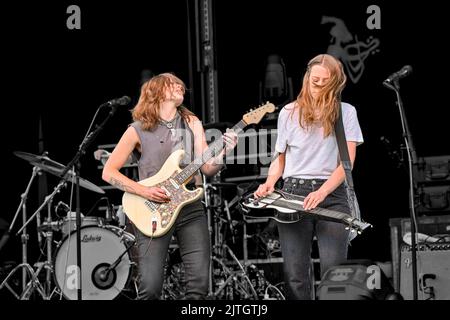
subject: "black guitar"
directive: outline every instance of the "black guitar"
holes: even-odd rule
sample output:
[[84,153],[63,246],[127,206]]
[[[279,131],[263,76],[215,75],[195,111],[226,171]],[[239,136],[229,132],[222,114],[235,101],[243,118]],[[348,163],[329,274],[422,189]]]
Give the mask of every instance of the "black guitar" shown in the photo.
[[342,223],[348,226],[350,230],[359,234],[367,228],[372,226],[372,225],[352,217],[348,214],[332,210],[317,207],[310,210],[304,210],[303,203],[305,197],[288,193],[281,190],[277,190],[265,197],[255,199],[252,194],[244,199],[242,203],[244,208],[253,209],[276,209],[274,210],[244,210],[244,215],[251,218],[270,218],[282,223],[293,223],[298,221],[305,216],[311,216],[314,218]]

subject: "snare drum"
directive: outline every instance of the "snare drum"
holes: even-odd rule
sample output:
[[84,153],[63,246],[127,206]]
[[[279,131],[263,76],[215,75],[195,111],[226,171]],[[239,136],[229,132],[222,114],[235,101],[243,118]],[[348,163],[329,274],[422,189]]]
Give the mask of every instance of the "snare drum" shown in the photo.
[[[82,300],[111,300],[118,296],[127,285],[130,278],[132,265],[128,248],[134,244],[134,236],[115,226],[84,226],[80,228],[81,238]],[[76,232],[73,232],[58,244],[55,254],[54,267],[55,283],[61,291],[65,298],[71,300],[77,300],[78,288],[78,282],[76,240]],[[117,261],[121,261],[108,273],[106,273],[109,267]]]

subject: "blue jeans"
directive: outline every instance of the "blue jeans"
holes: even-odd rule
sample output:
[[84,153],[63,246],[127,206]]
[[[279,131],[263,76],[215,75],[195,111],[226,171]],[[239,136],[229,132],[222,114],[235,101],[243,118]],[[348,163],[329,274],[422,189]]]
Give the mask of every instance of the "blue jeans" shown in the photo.
[[[277,223],[278,227],[282,254],[284,261],[283,267],[285,284],[286,291],[288,299],[297,300],[306,300],[315,299],[311,295],[311,287],[312,283],[311,272],[311,254],[313,237],[315,233],[318,243],[321,275],[323,276],[325,272],[329,267],[340,264],[347,259],[348,239],[349,231],[345,229],[344,224],[311,218],[311,216],[306,216],[299,221],[294,223]],[[327,180],[319,179],[300,179],[286,178],[284,183],[283,190],[287,192],[299,195],[306,196],[311,192],[317,190]],[[322,202],[317,206],[350,214],[345,187],[342,183],[341,185]]]
[[149,242],[150,238],[140,232],[137,228],[133,228],[136,237],[137,247],[136,254],[138,255],[139,289],[138,299],[160,299],[164,280],[164,267],[171,239],[174,232],[177,238],[180,253],[185,269],[186,291],[185,299],[196,300],[205,298],[208,292],[209,285],[210,241],[207,218],[201,201],[197,201],[184,207],[179,214],[172,228],[162,237],[154,238]]

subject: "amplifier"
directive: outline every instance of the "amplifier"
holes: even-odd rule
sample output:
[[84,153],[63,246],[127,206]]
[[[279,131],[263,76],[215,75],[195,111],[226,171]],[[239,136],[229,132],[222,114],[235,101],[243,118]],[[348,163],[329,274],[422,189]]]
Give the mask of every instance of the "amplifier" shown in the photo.
[[[404,243],[403,239],[406,233],[411,232],[411,224],[409,218],[391,218],[389,221],[390,229],[391,251],[393,270],[393,276],[394,288],[398,293],[400,290],[400,273],[401,253],[403,250],[408,251],[407,247],[404,247]],[[418,228],[418,232],[429,236],[442,235],[450,235],[450,215],[439,215],[437,216],[422,216],[417,218]],[[435,249],[447,245],[445,237],[439,236],[440,241],[432,244],[428,243],[426,247],[434,249],[428,251],[439,251]],[[421,247],[423,248],[417,248],[423,250],[427,248]],[[441,241],[445,239],[445,243]],[[443,250],[447,250],[444,247]]]
[[[419,300],[450,300],[450,254],[449,243],[446,243],[444,249],[434,244],[429,248],[417,251],[417,295]],[[405,300],[413,300],[413,295],[412,260],[410,248],[402,250],[400,262],[400,293]]]

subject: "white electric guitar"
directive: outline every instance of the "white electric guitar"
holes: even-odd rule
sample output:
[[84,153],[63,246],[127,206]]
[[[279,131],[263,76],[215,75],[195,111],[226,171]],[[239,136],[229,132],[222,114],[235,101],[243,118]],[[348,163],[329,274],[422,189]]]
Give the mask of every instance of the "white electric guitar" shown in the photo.
[[317,207],[310,210],[305,210],[303,207],[303,202],[305,197],[285,192],[281,190],[276,190],[265,197],[263,197],[256,199],[251,195],[246,197],[242,203],[244,208],[253,209],[276,209],[274,210],[244,210],[244,215],[253,218],[270,218],[282,223],[293,223],[299,221],[302,217],[309,216],[314,218],[337,222],[345,224],[350,230],[359,234],[372,225],[352,217],[348,214],[333,210]]
[[[157,174],[153,176],[138,182],[143,185],[149,187],[156,186],[165,190],[166,194],[170,197],[170,201],[166,203],[160,203],[149,200],[132,193],[125,192],[122,199],[122,203],[124,212],[134,225],[143,233],[148,236],[157,237],[163,236],[173,225],[179,213],[184,206],[201,198],[203,194],[203,188],[198,188],[194,190],[187,190],[186,185],[201,166],[216,155],[222,150],[223,140],[217,140],[208,146],[208,148],[202,155],[195,158],[196,159],[181,171],[179,164],[185,153],[184,149],[175,151],[171,154]],[[276,108],[272,103],[267,103],[260,107],[245,114],[240,122],[231,129],[237,134],[249,124],[258,124],[266,114],[274,112]]]

